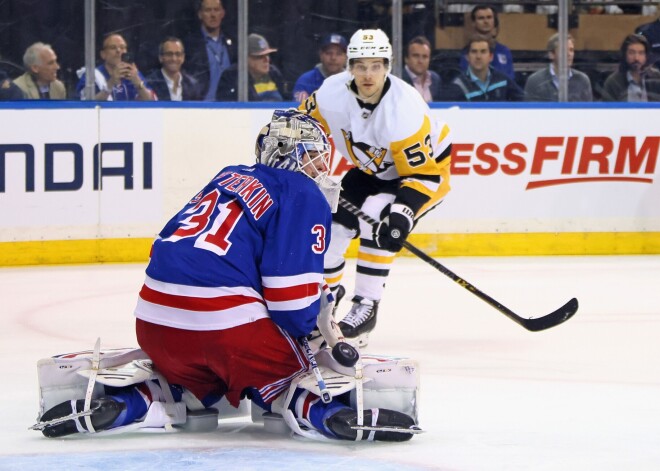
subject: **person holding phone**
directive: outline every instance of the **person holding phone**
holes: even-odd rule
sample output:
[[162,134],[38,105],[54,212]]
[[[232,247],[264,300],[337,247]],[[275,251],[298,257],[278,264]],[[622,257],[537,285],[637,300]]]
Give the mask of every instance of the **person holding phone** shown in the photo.
[[[95,94],[94,99],[98,101],[131,101],[135,100],[152,101],[156,99],[152,90],[146,84],[145,79],[135,64],[131,55],[127,50],[127,43],[119,33],[112,33],[105,37],[100,55],[103,63],[95,69]],[[80,78],[76,90],[81,99],[85,99],[84,92],[86,80],[86,75],[84,67],[77,72]]]

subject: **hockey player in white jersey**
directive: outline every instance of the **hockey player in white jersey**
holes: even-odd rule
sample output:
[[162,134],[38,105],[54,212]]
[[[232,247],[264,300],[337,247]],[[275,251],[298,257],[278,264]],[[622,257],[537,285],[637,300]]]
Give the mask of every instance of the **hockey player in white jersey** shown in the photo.
[[361,346],[366,345],[368,334],[375,326],[377,312],[391,264],[418,219],[438,204],[449,190],[451,144],[448,125],[431,120],[429,107],[414,88],[391,74],[392,49],[387,36],[380,30],[358,30],[351,38],[348,48],[348,71],[327,78],[322,86],[299,107],[318,120],[332,134],[337,150],[355,165],[343,178],[341,196],[380,223],[375,227],[369,227],[340,205],[333,217],[331,242],[324,263],[326,281],[340,300],[346,290],[340,283],[345,265],[344,254],[352,238],[360,237],[355,288],[351,308],[339,324],[346,338],[355,338]]
[[[149,357],[159,375],[154,378],[142,362],[125,369],[134,373],[121,375],[111,369],[103,375],[103,362],[113,358],[110,354],[83,355],[80,362],[91,361],[89,386],[81,387],[72,363],[61,369],[58,364],[77,357],[77,353],[46,361],[39,423],[34,427],[51,437],[132,427],[162,426],[186,422],[186,406],[205,412],[224,398],[235,408],[245,396],[267,412],[277,412],[300,430],[303,426],[329,438],[398,441],[409,439],[411,434],[383,430],[382,426],[410,428],[415,420],[405,413],[385,408],[358,410],[340,398],[322,395],[325,388],[300,386],[314,362],[306,339],[316,325],[320,310],[332,310],[332,296],[323,289],[323,259],[329,237],[332,211],[327,196],[337,186],[328,181],[330,142],[317,120],[295,110],[277,111],[260,133],[256,143],[257,165],[234,165],[222,170],[166,224],[153,244],[151,258],[135,311],[137,338],[142,351],[126,353],[122,360],[133,361]],[[122,387],[117,378],[146,376],[144,381]],[[359,421],[377,429],[365,434],[351,427]],[[75,396],[61,403],[60,393],[71,390]]]

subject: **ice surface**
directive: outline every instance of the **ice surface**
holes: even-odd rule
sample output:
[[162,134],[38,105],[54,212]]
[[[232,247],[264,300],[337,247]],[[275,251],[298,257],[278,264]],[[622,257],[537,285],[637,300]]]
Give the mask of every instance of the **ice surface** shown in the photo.
[[[217,432],[206,434],[137,434],[89,438],[48,439],[26,428],[36,421],[37,408],[36,360],[55,354],[90,349],[99,335],[105,348],[136,347],[132,311],[143,276],[143,264],[0,268],[0,356],[3,371],[0,389],[0,470],[119,470],[304,469],[397,470],[433,469],[451,471],[549,470],[650,471],[660,470],[660,256],[604,257],[448,258],[440,262],[521,316],[534,317],[552,312],[575,295],[581,303],[577,315],[565,324],[543,332],[530,333],[423,262],[410,257],[396,260],[379,313],[378,325],[368,348],[369,352],[407,356],[420,360],[421,382],[420,425],[427,431],[404,444],[317,442],[274,435],[245,419],[222,422]],[[350,298],[354,264],[349,261],[346,277]]]

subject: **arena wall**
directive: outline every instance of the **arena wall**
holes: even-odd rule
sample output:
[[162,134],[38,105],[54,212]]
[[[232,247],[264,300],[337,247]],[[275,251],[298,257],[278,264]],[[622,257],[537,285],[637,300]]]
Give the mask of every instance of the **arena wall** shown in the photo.
[[[151,242],[164,223],[225,165],[254,162],[254,137],[272,113],[272,107],[249,105],[236,108],[215,104],[141,106],[35,103],[27,103],[19,108],[2,105],[0,119],[0,265],[140,261],[147,260]],[[625,254],[660,253],[660,202],[658,107],[595,104],[588,108],[564,107],[543,108],[521,105],[449,107],[433,104],[432,115],[449,123],[453,133],[452,190],[443,203],[421,220],[410,240],[432,256],[464,255]],[[335,174],[337,178],[348,168],[345,161],[335,155]]]

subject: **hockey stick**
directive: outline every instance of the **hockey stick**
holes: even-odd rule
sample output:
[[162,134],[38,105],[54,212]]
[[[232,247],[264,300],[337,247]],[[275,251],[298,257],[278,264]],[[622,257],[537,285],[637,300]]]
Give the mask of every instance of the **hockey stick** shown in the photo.
[[[407,241],[403,241],[403,246],[415,255],[454,281],[458,284],[490,305],[506,316],[526,329],[533,332],[547,329],[559,325],[572,317],[576,312],[578,308],[578,300],[573,298],[560,308],[547,315],[535,318],[524,318],[518,315],[468,282]],[[377,225],[377,221],[372,218],[355,205],[340,196],[339,201],[340,205],[352,214],[373,226]]]
[[327,387],[320,371],[317,363],[308,341],[306,337],[301,337],[301,342],[304,349],[320,390],[322,402],[327,404],[332,401],[332,397]]

